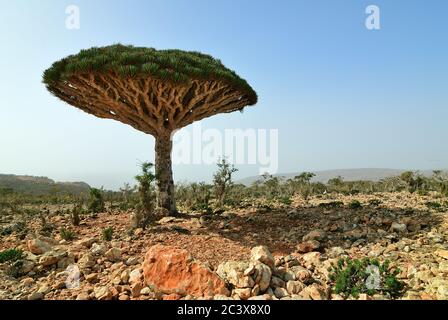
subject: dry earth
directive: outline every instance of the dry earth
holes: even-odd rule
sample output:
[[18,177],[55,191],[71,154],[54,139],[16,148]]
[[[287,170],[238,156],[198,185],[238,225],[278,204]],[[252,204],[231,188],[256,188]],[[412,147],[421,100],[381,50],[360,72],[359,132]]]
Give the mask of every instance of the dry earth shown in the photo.
[[[448,299],[448,212],[438,212],[427,208],[427,201],[439,201],[435,195],[423,196],[406,193],[386,193],[372,195],[312,197],[307,201],[297,197],[290,206],[279,206],[273,210],[249,205],[245,209],[229,210],[219,215],[205,216],[193,213],[174,218],[164,218],[147,230],[129,231],[131,212],[115,212],[101,213],[96,217],[84,216],[79,227],[71,227],[69,214],[57,214],[55,206],[46,206],[49,211],[47,222],[54,225],[55,231],[48,238],[38,234],[43,225],[38,217],[28,223],[28,232],[24,238],[16,232],[1,238],[0,250],[19,248],[25,251],[24,276],[13,278],[7,274],[8,264],[0,264],[0,299],[76,299],[80,300],[99,299],[141,300],[158,299],[197,299],[188,293],[162,291],[147,282],[142,282],[145,253],[154,245],[171,246],[187,250],[196,260],[220,275],[230,290],[230,296],[235,299],[339,299],[343,297],[330,292],[327,268],[341,256],[360,258],[368,256],[391,261],[403,271],[399,276],[406,284],[406,292],[401,299]],[[269,288],[260,291],[260,274],[251,269],[255,262],[261,263],[251,250],[255,246],[266,246],[275,258],[275,267],[271,267]],[[80,271],[79,287],[67,288],[67,269],[76,265]],[[77,236],[73,241],[62,240],[58,230],[62,227],[73,230]],[[12,215],[5,215],[0,218],[0,227],[12,226],[18,218]],[[101,231],[107,227],[113,227],[114,233],[111,243],[101,240]],[[336,200],[344,202],[345,206],[338,208],[323,207],[318,204]],[[364,206],[359,209],[350,209],[347,205],[353,200],[359,200]],[[386,299],[386,296],[377,295],[372,298],[362,294],[359,299]],[[371,199],[381,199],[381,205],[368,205]],[[216,294],[215,299],[228,298]],[[159,277],[172,277],[162,273]],[[226,275],[233,272],[233,278]],[[228,261],[238,261],[232,265]]]

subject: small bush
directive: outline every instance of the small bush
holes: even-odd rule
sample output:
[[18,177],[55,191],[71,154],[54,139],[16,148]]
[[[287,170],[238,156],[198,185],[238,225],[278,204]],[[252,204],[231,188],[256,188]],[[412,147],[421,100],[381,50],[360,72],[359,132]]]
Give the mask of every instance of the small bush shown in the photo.
[[350,202],[349,207],[351,209],[358,209],[362,208],[362,204],[357,200],[354,200]]
[[379,293],[387,295],[393,298],[397,298],[403,293],[404,283],[396,278],[400,272],[399,268],[391,268],[388,260],[381,264],[378,260],[374,259],[365,258],[361,260],[353,260],[349,258],[339,260],[337,264],[332,266],[329,270],[330,272],[329,278],[333,285],[333,292],[347,296],[352,296],[356,298],[362,293],[366,293],[372,295]]
[[83,209],[82,204],[83,203],[77,203],[73,208],[70,214],[73,226],[79,226],[80,222],[80,215]]
[[14,262],[23,258],[23,252],[22,250],[14,249],[11,249],[7,250],[0,252],[0,263],[10,262]]
[[325,203],[321,203],[320,202],[319,207],[324,208],[339,208],[343,206],[345,204],[341,201],[333,201]]
[[108,228],[102,230],[102,239],[106,241],[111,241],[113,236],[113,233],[114,231],[112,227],[108,227]]
[[432,209],[438,211],[443,211],[443,207],[441,203],[435,202],[428,201],[430,202],[426,202],[426,206],[430,209]]
[[287,206],[290,206],[292,203],[292,201],[290,197],[279,197],[278,200],[281,204],[283,204]]
[[105,210],[105,206],[102,192],[100,189],[92,188],[90,189],[89,200],[89,210],[93,213],[99,213],[104,211]]
[[369,200],[369,205],[374,206],[378,206],[382,204],[382,201],[378,199],[373,199]]
[[61,238],[67,241],[72,241],[75,237],[75,233],[73,231],[63,228],[61,228],[60,231]]
[[17,260],[10,264],[6,271],[6,274],[14,278],[18,278],[24,275],[23,272],[23,260]]

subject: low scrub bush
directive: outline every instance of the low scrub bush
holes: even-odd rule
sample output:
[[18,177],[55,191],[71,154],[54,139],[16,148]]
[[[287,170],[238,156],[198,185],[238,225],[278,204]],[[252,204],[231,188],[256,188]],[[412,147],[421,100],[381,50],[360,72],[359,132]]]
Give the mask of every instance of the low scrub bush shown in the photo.
[[102,239],[105,241],[111,241],[113,237],[113,233],[114,231],[112,227],[108,227],[108,228],[102,230]]
[[391,267],[389,260],[382,263],[375,259],[366,258],[359,260],[355,260],[348,258],[338,260],[337,264],[332,266],[329,270],[330,274],[329,277],[333,285],[333,291],[346,297],[351,296],[357,298],[361,293],[365,293],[369,295],[373,295],[379,293],[386,295],[392,298],[397,298],[402,294],[405,286],[403,282],[397,279],[397,275],[400,273],[400,269]]

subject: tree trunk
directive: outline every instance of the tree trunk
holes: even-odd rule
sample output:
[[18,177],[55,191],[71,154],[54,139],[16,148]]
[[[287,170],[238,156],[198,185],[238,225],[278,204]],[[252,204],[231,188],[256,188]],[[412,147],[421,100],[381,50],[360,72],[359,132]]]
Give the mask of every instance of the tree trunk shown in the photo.
[[163,135],[156,137],[155,150],[155,167],[157,183],[157,204],[159,208],[163,208],[166,214],[172,216],[176,215],[177,212],[174,195],[174,185],[172,173],[172,163],[171,159],[172,145],[170,134],[166,135]]

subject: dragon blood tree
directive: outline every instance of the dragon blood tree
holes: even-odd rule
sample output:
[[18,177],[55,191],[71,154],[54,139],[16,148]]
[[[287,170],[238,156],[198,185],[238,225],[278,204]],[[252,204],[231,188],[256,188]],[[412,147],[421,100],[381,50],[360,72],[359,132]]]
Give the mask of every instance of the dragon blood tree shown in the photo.
[[224,66],[220,61],[210,56],[196,52],[188,52],[177,50],[158,50],[149,48],[118,45],[103,47],[95,47],[67,57],[54,63],[43,75],[43,82],[52,94],[71,105],[100,118],[116,120],[129,125],[138,130],[155,137],[155,166],[157,181],[157,203],[159,208],[164,208],[165,213],[172,215],[177,214],[174,196],[174,187],[171,162],[172,138],[174,131],[202,119],[221,113],[240,111],[246,106],[253,105],[257,103],[257,94],[246,81]]

